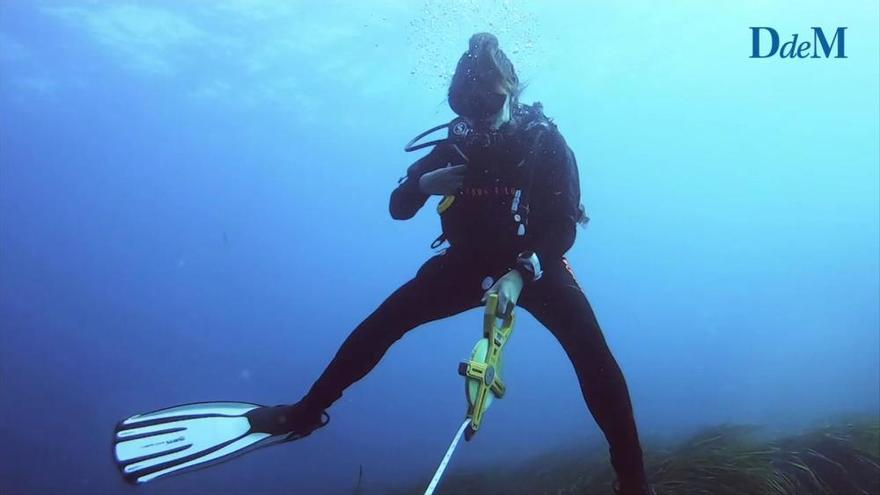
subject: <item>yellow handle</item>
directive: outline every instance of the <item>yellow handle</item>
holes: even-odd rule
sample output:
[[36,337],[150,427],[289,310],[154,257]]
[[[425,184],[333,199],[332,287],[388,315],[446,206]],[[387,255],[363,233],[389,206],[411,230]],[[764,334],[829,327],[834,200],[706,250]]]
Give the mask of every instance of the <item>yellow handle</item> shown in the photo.
[[438,204],[437,209],[438,214],[444,213],[453,203],[455,199],[455,195],[446,195],[440,203]]

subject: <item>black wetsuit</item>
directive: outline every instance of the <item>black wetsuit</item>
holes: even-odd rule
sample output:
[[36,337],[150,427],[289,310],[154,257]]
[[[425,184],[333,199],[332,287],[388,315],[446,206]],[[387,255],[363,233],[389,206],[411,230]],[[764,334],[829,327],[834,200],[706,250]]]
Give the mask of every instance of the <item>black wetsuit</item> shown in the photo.
[[[612,463],[623,485],[637,486],[645,482],[642,455],[628,390],[623,376],[606,343],[595,316],[564,255],[574,243],[581,196],[575,156],[553,124],[543,134],[534,159],[522,161],[533,141],[524,129],[529,119],[538,117],[529,110],[507,127],[504,143],[488,150],[468,150],[468,169],[464,183],[452,206],[442,214],[442,226],[451,247],[428,260],[409,281],[395,291],[347,337],[335,357],[304,399],[318,408],[328,408],[346,389],[376,366],[391,345],[416,326],[478,307],[485,291],[482,284],[487,275],[495,281],[514,266],[518,252],[529,250],[536,252],[544,270],[542,278],[526,284],[517,302],[555,335],[573,364],[587,405],[609,442]],[[395,219],[410,219],[429,198],[419,190],[418,181],[422,174],[463,160],[451,147],[441,145],[409,167],[407,177],[391,195],[390,212]],[[519,236],[510,208],[517,188],[527,181],[527,167],[538,167],[532,182],[528,223],[524,236]]]

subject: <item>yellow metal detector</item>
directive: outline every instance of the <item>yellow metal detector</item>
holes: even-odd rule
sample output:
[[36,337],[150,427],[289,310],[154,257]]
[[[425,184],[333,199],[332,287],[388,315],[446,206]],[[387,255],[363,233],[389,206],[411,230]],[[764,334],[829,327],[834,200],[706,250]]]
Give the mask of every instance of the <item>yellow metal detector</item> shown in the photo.
[[[462,435],[469,441],[479,429],[486,411],[495,398],[503,398],[506,388],[501,376],[503,368],[502,351],[513,330],[515,319],[512,302],[499,318],[498,310],[498,294],[492,294],[488,296],[485,308],[483,336],[474,346],[469,361],[462,361],[459,366],[459,373],[465,377],[465,390],[468,403],[466,417],[449,447],[424,495],[432,495],[437,486]],[[501,326],[497,324],[501,318]]]

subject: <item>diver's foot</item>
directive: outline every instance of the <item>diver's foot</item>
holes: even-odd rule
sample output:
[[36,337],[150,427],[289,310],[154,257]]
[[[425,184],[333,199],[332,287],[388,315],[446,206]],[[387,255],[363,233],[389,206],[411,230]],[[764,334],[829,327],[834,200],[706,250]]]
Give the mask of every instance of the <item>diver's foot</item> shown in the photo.
[[329,422],[329,416],[325,411],[310,407],[302,401],[292,405],[285,405],[262,407],[249,411],[246,415],[254,432],[268,433],[272,435],[289,435],[291,440],[307,436],[315,430],[324,426]]

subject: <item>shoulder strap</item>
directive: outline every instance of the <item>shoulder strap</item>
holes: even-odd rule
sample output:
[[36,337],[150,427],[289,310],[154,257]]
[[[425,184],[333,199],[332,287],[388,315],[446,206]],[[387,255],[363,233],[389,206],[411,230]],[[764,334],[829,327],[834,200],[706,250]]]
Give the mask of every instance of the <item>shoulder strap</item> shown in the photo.
[[544,136],[553,126],[552,121],[544,116],[541,102],[536,102],[531,108],[538,115],[526,125],[525,132],[534,132],[534,136],[530,143],[526,156],[523,161],[523,166],[527,168],[527,179],[517,201],[512,204],[512,211],[516,222],[520,224],[518,231],[519,236],[525,236],[525,229],[528,224],[528,216],[530,208],[530,198],[534,182],[534,178],[539,164],[535,158],[540,152]]

